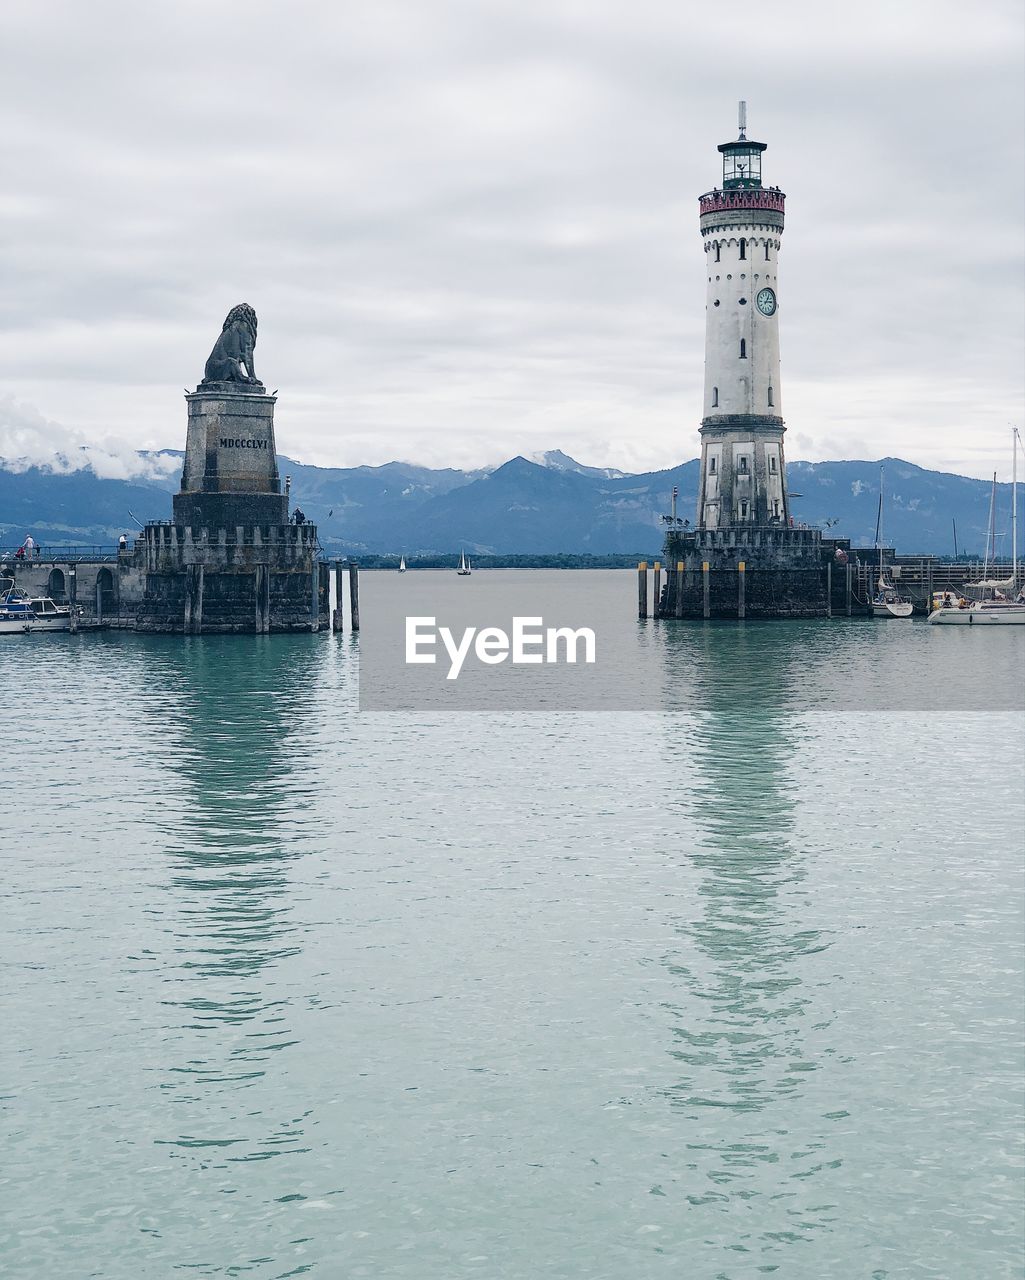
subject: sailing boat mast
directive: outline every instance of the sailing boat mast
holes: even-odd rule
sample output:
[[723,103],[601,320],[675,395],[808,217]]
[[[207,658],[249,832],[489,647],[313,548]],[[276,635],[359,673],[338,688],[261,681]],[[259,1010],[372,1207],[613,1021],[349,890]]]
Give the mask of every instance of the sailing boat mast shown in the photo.
[[880,464],[879,495],[875,536],[875,541],[878,551],[880,590],[882,589],[883,569],[882,526],[883,494],[883,466]]
[[995,506],[997,474],[994,471],[991,492],[991,500],[984,563],[983,580],[987,579],[992,550],[992,558],[995,563]]
[[1022,438],[1017,432],[1016,426],[1012,426],[1011,431],[1011,579],[1017,591],[1017,443]]

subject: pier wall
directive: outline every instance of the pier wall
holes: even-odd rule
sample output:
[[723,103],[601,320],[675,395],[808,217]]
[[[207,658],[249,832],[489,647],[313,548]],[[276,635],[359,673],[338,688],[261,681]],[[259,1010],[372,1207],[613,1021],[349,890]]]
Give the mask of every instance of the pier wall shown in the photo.
[[209,531],[167,524],[148,525],[128,550],[92,557],[55,551],[30,561],[8,560],[6,571],[29,596],[50,596],[59,603],[74,602],[84,623],[142,631],[185,634],[302,632],[329,628],[329,566],[320,557],[316,526],[268,526]]

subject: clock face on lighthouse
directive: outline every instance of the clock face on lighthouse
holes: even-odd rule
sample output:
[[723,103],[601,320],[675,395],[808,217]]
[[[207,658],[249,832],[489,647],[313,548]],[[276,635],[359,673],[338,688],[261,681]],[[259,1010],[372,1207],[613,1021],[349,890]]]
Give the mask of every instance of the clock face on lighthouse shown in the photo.
[[773,290],[767,287],[762,289],[757,295],[756,302],[759,311],[766,316],[772,316],[776,309],[776,296]]

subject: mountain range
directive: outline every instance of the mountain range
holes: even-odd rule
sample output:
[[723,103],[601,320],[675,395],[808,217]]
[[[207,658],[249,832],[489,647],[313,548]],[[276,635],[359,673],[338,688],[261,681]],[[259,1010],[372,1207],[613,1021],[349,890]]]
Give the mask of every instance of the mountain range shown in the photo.
[[[489,470],[432,469],[398,461],[375,467],[320,468],[278,456],[281,475],[291,475],[291,498],[317,526],[328,554],[439,554],[464,548],[475,554],[658,554],[674,487],[679,488],[678,515],[694,519],[698,474],[696,458],[666,470],[636,474],[584,466],[556,449],[529,459],[519,456]],[[795,462],[787,465],[795,521],[822,527],[861,546],[873,545],[878,505],[880,465],[884,475],[883,540],[905,554],[952,554],[955,521],[960,552],[984,553],[991,493],[990,482],[925,469],[893,457],[874,461]],[[29,531],[41,544],[108,544],[147,521],[171,517],[170,494],[178,489],[177,452],[158,455],[169,472],[163,479],[105,479],[86,468],[71,472],[0,465],[0,543],[17,546]],[[997,485],[997,554],[1009,556],[1010,484]]]

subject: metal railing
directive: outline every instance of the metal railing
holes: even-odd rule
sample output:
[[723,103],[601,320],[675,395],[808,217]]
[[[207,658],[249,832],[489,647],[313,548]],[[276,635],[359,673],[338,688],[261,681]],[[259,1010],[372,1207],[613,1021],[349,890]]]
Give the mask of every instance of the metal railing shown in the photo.
[[133,548],[131,543],[120,553],[118,545],[107,545],[103,544],[67,546],[55,545],[34,546],[31,555],[17,556],[20,546],[0,547],[0,562],[16,566],[50,563],[89,562],[117,562],[119,554],[131,554]]

